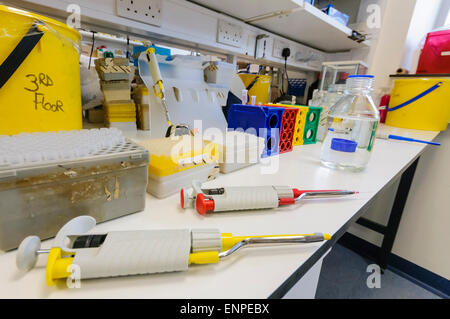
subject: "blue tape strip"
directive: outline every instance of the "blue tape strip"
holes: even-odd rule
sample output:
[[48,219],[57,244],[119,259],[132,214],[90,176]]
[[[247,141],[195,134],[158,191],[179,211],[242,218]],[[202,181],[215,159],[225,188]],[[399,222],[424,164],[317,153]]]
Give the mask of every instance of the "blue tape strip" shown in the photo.
[[427,90],[423,92],[415,97],[405,102],[404,103],[392,108],[387,107],[387,111],[393,111],[397,110],[414,102],[432,92],[438,88],[444,83],[442,82],[440,82],[438,83]]

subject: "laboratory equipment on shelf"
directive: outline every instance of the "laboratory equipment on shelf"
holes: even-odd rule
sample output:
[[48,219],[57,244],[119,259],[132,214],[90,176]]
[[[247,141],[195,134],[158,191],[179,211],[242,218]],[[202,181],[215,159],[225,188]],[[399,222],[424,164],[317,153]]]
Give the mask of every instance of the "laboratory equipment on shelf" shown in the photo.
[[182,208],[191,208],[195,207],[198,213],[204,215],[208,213],[245,210],[269,209],[289,205],[295,204],[304,199],[325,198],[333,198],[357,194],[358,192],[347,190],[300,190],[287,186],[256,186],[230,187],[202,188],[200,181],[194,181],[192,185],[193,189],[191,193],[187,193],[183,188],[180,193],[180,203]]
[[379,122],[379,112],[372,99],[371,94],[373,85],[374,77],[370,75],[355,75],[348,78],[346,85],[345,95],[332,107],[328,116],[328,129],[327,134],[323,143],[320,157],[322,164],[330,168],[343,169],[348,169],[356,171],[364,169],[370,158],[374,143]]
[[16,259],[16,266],[23,271],[28,271],[34,267],[40,254],[48,254],[46,269],[46,284],[53,287],[58,279],[68,278],[71,280],[110,277],[181,271],[187,271],[189,266],[193,264],[213,264],[233,254],[244,247],[280,244],[313,243],[331,239],[330,235],[321,233],[286,235],[252,236],[234,236],[230,233],[222,233],[217,229],[175,229],[116,231],[95,234],[90,231],[96,226],[96,220],[88,216],[81,216],[73,219],[62,227],[55,238],[51,249],[41,249],[41,243],[38,236],[28,236],[22,242],[17,252]]
[[319,91],[327,91],[331,85],[340,84],[345,84],[348,77],[352,75],[365,75],[368,69],[367,64],[361,61],[335,61],[333,62],[326,62],[322,63],[322,68],[320,82],[318,87]]
[[152,78],[154,83],[153,88],[155,94],[160,100],[165,116],[168,126],[165,137],[175,136],[188,135],[194,135],[193,131],[185,124],[172,124],[166,102],[165,86],[164,86],[161,74],[155,52],[155,48],[151,47],[146,50],[146,56]]
[[[169,58],[156,54],[156,58],[159,66],[161,78],[163,79],[166,107],[169,114],[171,123],[183,123],[195,133],[203,133],[210,128],[217,128],[223,132],[227,130],[227,123],[221,107],[227,104],[230,80],[222,76],[216,79],[216,83],[205,83],[204,67],[201,56],[173,55]],[[138,62],[139,68],[139,76],[148,88],[148,100],[150,108],[150,138],[164,138],[169,128],[164,108],[161,103],[161,99],[157,96],[159,89],[159,84],[157,84],[157,91],[154,92],[153,87],[155,83],[148,62],[147,52],[141,52]],[[186,127],[180,127],[181,130],[187,133]],[[181,134],[175,130],[176,135]],[[150,56],[150,62],[154,61]],[[229,77],[234,73],[230,72]]]

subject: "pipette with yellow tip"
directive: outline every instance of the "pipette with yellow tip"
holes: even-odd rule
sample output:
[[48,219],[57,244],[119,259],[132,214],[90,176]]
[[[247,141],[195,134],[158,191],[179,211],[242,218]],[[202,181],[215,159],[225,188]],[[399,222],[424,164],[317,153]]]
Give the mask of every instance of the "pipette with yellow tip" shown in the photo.
[[[71,221],[62,228],[55,239],[56,244],[49,250],[41,250],[39,237],[33,236],[26,237],[18,249],[17,258],[17,265],[19,269],[28,270],[35,266],[38,254],[48,253],[46,272],[46,281],[49,286],[54,285],[56,280],[65,278],[78,279],[109,277],[179,271],[186,271],[189,265],[217,263],[244,247],[268,245],[293,244],[318,242],[330,239],[330,235],[318,233],[306,234],[255,236],[234,236],[230,233],[221,233],[216,229],[203,229],[115,231],[104,234],[85,234],[85,229],[95,227],[95,221],[87,227],[74,227],[68,224],[79,222],[81,218],[94,218],[86,216],[80,216]],[[70,230],[77,229],[76,234]],[[80,229],[84,231],[80,234]]]

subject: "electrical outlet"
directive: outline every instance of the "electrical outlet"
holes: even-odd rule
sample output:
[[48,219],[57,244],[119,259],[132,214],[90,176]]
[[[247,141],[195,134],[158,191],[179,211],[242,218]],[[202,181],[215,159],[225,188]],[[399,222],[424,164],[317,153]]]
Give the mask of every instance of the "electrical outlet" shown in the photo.
[[241,47],[245,46],[244,30],[241,26],[221,20],[219,20],[217,34],[217,42],[228,45],[241,48]]
[[153,25],[160,26],[161,24],[161,14],[162,0],[116,0],[117,16],[123,17]]
[[[276,58],[283,59],[284,61],[284,57],[282,56],[282,52],[284,48],[289,48],[291,51],[291,58],[293,54],[292,51],[292,49],[288,43],[275,39],[274,42],[273,47],[272,56]],[[288,60],[290,59],[289,57]]]

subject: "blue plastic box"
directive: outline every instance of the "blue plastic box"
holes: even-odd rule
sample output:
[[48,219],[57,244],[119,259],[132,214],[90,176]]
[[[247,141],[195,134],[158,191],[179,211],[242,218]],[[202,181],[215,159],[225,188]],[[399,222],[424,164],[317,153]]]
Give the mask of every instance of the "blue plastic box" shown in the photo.
[[294,78],[289,78],[288,83],[288,95],[292,95],[302,97],[300,96],[304,96],[306,87],[307,81],[306,79]]
[[264,106],[260,106],[236,104],[232,104],[228,112],[228,128],[236,130],[238,129],[242,129],[246,132],[265,138],[265,148],[262,154],[263,157],[279,154],[279,141],[280,129],[284,112],[284,108]]
[[349,20],[349,16],[346,14],[341,12],[334,8],[332,4],[330,4],[321,10],[325,13],[342,24],[346,26],[347,26]]

